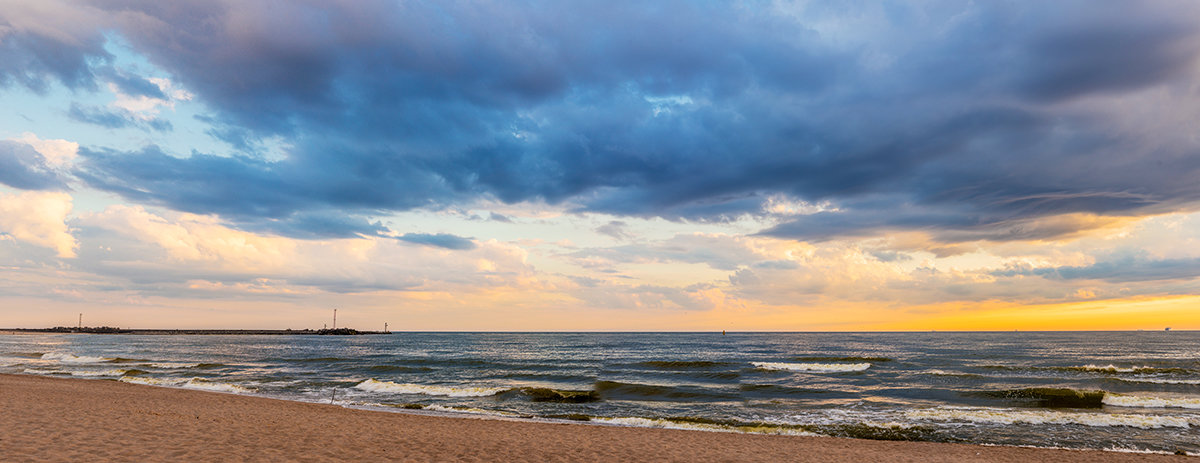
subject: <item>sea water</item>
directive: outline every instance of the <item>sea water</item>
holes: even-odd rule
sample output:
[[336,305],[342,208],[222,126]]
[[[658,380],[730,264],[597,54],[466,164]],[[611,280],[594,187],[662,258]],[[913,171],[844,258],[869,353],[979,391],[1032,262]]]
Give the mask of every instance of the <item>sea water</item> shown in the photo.
[[0,336],[0,372],[87,378],[337,404],[359,408],[477,415],[536,420],[572,420],[600,424],[776,434],[807,435],[1124,451],[1200,453],[1200,332],[819,333],[413,333],[359,336],[211,335],[103,335],[25,334]]

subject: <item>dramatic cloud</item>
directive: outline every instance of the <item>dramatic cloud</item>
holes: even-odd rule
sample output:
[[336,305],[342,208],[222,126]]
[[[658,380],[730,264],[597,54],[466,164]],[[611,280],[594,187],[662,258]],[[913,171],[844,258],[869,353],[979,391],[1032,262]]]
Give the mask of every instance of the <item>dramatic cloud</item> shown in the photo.
[[[1195,140],[1153,140],[1151,130],[1119,130],[1125,113],[1155,104],[1154,92],[1194,92],[1200,8],[1176,2],[1138,2],[1136,8],[1095,9],[1087,2],[1058,2],[1049,6],[947,2],[866,6],[865,14],[847,15],[817,5],[631,4],[614,3],[441,5],[359,1],[351,5],[262,5],[251,2],[130,2],[100,5],[97,18],[213,109],[211,132],[245,150],[266,137],[285,137],[291,144],[285,158],[268,165],[248,158],[226,158],[234,171],[256,172],[287,191],[304,191],[304,202],[282,205],[274,195],[227,197],[221,188],[175,193],[176,182],[227,182],[208,157],[160,152],[110,153],[110,159],[85,166],[96,186],[181,210],[235,215],[232,220],[254,221],[244,212],[335,207],[397,211],[475,200],[572,202],[582,211],[696,220],[721,220],[763,212],[778,193],[813,203],[829,201],[838,209],[769,230],[781,238],[822,239],[833,233],[872,235],[889,229],[942,228],[992,238],[1017,222],[1065,214],[1129,215],[1195,209],[1200,196]],[[10,31],[9,53],[24,56],[22,79],[52,75],[68,86],[84,88],[103,79],[134,95],[157,96],[156,88],[137,76],[87,64],[106,57],[100,29],[71,28],[72,39],[32,43],[18,37],[58,37],[68,31]],[[144,176],[128,176],[126,157],[162,166],[164,170],[139,169],[165,181],[143,185]],[[78,109],[80,119],[118,124],[120,120]],[[1161,123],[1190,120],[1188,112],[1172,112]]]
[[756,321],[755,328],[805,327],[794,320],[868,319],[901,311],[969,310],[991,304],[1053,304],[1197,294],[1199,267],[1200,167],[1200,4],[1167,0],[1119,1],[1102,9],[1085,0],[1046,2],[877,1],[849,6],[839,2],[483,2],[148,0],[0,1],[0,96],[21,112],[3,119],[13,138],[0,143],[0,233],[13,291],[34,298],[40,281],[57,281],[83,301],[96,297],[218,298],[227,293],[259,301],[343,295],[390,311],[401,298],[410,317],[477,319],[482,312],[577,327],[582,311],[603,328],[632,322],[604,311],[636,309],[659,327],[705,327],[702,317]]

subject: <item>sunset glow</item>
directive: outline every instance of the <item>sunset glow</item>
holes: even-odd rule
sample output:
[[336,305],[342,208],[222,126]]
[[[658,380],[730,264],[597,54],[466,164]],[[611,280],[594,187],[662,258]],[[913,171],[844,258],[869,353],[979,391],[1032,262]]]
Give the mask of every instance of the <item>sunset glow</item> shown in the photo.
[[1133,11],[1101,11],[1085,1],[1043,4],[906,2],[847,10],[818,2],[706,3],[487,3],[174,1],[170,2],[0,1],[0,327],[46,327],[78,323],[136,328],[320,328],[335,307],[346,326],[400,330],[845,331],[878,330],[1200,330],[1200,140],[1194,136],[1200,107],[1200,3],[1147,1]]

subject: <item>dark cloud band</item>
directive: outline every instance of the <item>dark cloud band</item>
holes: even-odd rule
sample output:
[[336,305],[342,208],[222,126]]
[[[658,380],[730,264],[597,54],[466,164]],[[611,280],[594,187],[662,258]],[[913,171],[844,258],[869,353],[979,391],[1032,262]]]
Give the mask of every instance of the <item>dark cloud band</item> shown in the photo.
[[[1021,223],[1063,214],[1131,215],[1195,209],[1200,201],[1198,142],[1184,138],[1162,139],[1153,124],[1135,125],[1127,111],[1158,107],[1147,95],[1194,88],[1200,45],[1200,8],[1175,2],[1141,2],[1103,10],[1081,1],[973,5],[956,2],[880,6],[877,24],[840,30],[861,20],[818,5],[800,9],[697,2],[428,4],[365,1],[341,5],[126,1],[96,7],[113,12],[106,24],[210,107],[211,133],[230,144],[238,156],[163,153],[152,147],[131,154],[89,149],[79,175],[95,187],[180,210],[213,213],[247,224],[343,209],[351,217],[485,200],[569,202],[583,211],[692,220],[722,220],[762,212],[767,198],[776,195],[836,204],[837,210],[787,221],[765,233],[808,241],[915,229],[941,230],[934,238],[949,241],[1053,238],[1079,231],[1069,227],[1024,234]],[[6,42],[3,52],[22,63],[0,68],[0,82],[38,88],[47,77],[81,89],[105,78],[131,94],[154,95],[147,81],[106,68],[99,28],[73,43],[52,41],[28,31]],[[339,231],[336,220],[294,221],[288,227],[312,227],[313,235],[380,232],[354,218]],[[265,137],[283,137],[293,147],[281,161],[261,162],[253,148]],[[1192,116],[1182,109],[1162,112],[1162,124],[1182,123]],[[78,119],[98,123],[121,121],[81,110]]]

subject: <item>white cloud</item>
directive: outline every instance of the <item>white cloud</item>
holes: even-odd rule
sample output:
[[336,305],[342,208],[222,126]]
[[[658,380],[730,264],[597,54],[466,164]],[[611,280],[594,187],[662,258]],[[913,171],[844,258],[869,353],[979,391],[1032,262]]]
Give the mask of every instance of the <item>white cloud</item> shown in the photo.
[[148,78],[147,80],[155,84],[168,99],[155,98],[143,95],[130,95],[123,93],[116,84],[111,83],[107,86],[117,97],[110,105],[127,111],[144,120],[152,118],[159,113],[160,106],[173,109],[177,101],[190,101],[194,96],[185,90],[176,88],[174,83],[168,79],[162,78]]
[[474,250],[455,250],[409,245],[387,237],[322,240],[302,240],[272,235],[262,235],[228,227],[214,217],[189,214],[158,215],[139,206],[115,205],[99,213],[85,215],[79,220],[82,226],[97,233],[104,230],[105,244],[118,250],[87,258],[97,271],[107,268],[119,271],[135,280],[181,283],[192,289],[252,289],[259,294],[272,287],[279,293],[295,292],[307,287],[317,287],[336,292],[350,292],[394,289],[463,291],[500,286],[521,286],[534,273],[526,263],[527,252],[515,246],[494,241],[482,241]]
[[11,195],[0,195],[0,232],[18,241],[54,249],[59,257],[70,258],[75,257],[78,244],[65,221],[72,208],[72,198],[69,194],[61,192],[41,192],[29,191]]
[[28,144],[43,156],[47,165],[52,168],[61,169],[70,166],[77,156],[79,147],[78,143],[60,139],[41,139],[34,133],[26,132],[19,138],[12,138],[11,140]]

